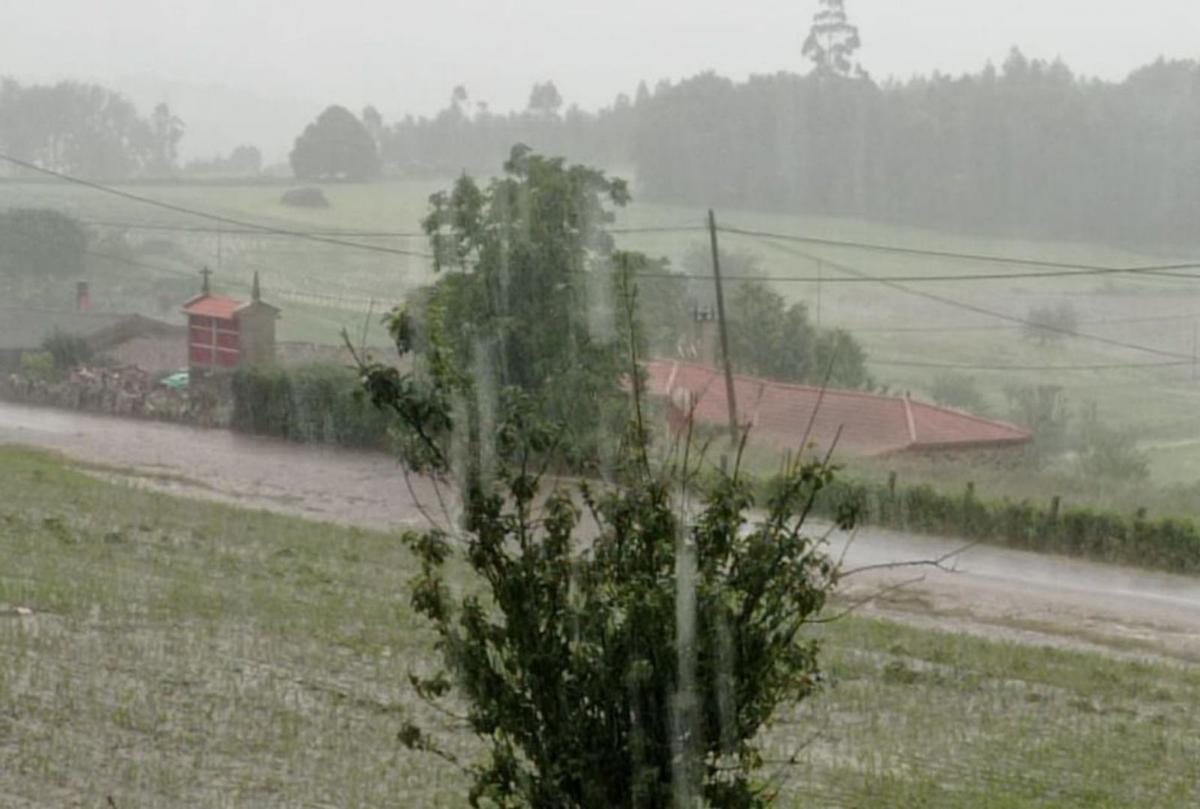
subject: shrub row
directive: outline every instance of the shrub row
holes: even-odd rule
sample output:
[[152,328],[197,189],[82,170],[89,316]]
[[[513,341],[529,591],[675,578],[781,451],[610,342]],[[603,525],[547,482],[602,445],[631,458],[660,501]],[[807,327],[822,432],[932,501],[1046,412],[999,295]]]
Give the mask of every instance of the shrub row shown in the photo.
[[366,400],[355,396],[358,385],[357,376],[352,370],[334,365],[315,364],[287,370],[278,368],[238,370],[232,378],[233,407],[230,427],[237,431],[283,438],[304,443],[321,443],[348,447],[381,449],[388,445],[388,422],[386,417]]
[[1200,573],[1200,528],[1193,520],[1170,518],[1148,518],[1143,510],[1130,515],[1079,508],[1061,508],[1057,497],[1044,504],[978,499],[971,484],[960,494],[945,493],[925,484],[909,487],[840,479],[823,491],[815,504],[816,513],[831,517],[844,507],[857,507],[867,524],[919,533],[956,536],[1019,548],[1189,574]]

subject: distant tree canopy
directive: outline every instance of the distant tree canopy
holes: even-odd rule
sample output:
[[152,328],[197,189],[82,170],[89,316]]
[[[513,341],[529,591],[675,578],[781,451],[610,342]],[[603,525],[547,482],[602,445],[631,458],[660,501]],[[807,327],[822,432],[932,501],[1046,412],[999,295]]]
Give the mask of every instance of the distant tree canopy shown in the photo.
[[535,84],[531,91],[528,108],[531,113],[546,118],[556,117],[562,104],[563,100],[555,84],[551,80],[540,84]]
[[[726,300],[731,360],[736,371],[780,381],[821,385],[843,388],[871,388],[874,383],[866,369],[866,353],[856,339],[845,330],[820,328],[810,321],[807,305],[802,302],[787,303],[781,294],[760,281],[738,281],[738,277],[762,276],[763,272],[756,254],[722,250],[719,257],[726,282]],[[697,244],[684,258],[685,267],[691,275],[708,275],[711,271],[710,249]],[[711,281],[695,281],[687,296],[678,295],[676,306],[687,306],[686,300],[693,299],[702,309],[711,306],[714,299]],[[658,313],[655,319],[661,322],[675,322]]]
[[159,104],[149,119],[141,117],[133,103],[120,94],[97,85],[74,82],[25,86],[4,78],[0,83],[0,145],[6,153],[46,168],[71,174],[110,179],[170,174],[175,165],[178,145],[183,135],[183,124],[165,104]]
[[262,169],[262,155],[258,147],[248,144],[244,144],[234,148],[227,157],[218,155],[208,160],[201,159],[189,161],[183,170],[190,174],[207,174],[237,176],[251,176],[259,174]]
[[816,73],[821,76],[850,76],[858,66],[853,63],[853,55],[861,45],[858,28],[850,24],[844,6],[844,0],[819,0],[819,9],[814,15],[813,22],[802,49],[802,54],[813,62]]
[[1115,83],[1077,77],[1062,63],[1031,60],[1014,50],[1001,67],[955,77],[938,75],[878,83],[855,73],[836,81],[784,72],[734,82],[710,73],[637,91],[594,113],[568,106],[563,115],[545,116],[528,109],[506,115],[454,106],[431,118],[406,118],[388,127],[381,137],[384,160],[404,170],[437,173],[489,170],[514,141],[600,165],[635,165],[642,197],[693,204],[776,209],[816,215],[851,216],[941,229],[1106,241],[1199,243],[1192,213],[1200,203],[1200,61],[1158,61]]
[[45,209],[13,209],[0,212],[0,273],[29,276],[76,276],[84,273],[84,259],[89,235],[78,221],[57,211]]
[[327,108],[304,131],[296,140],[289,160],[295,176],[301,179],[344,179],[360,181],[377,177],[380,172],[380,162],[375,140],[365,125],[346,108],[335,105]]

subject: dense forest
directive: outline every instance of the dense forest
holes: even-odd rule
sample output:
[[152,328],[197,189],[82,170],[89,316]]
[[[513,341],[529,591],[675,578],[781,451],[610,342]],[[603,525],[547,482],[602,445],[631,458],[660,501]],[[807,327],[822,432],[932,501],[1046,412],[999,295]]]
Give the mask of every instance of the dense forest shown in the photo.
[[158,104],[149,116],[142,116],[132,102],[122,95],[99,85],[76,82],[62,82],[51,85],[23,85],[13,80],[0,78],[0,146],[6,154],[49,169],[72,174],[115,179],[136,176],[160,176],[171,172],[176,162],[178,145],[184,134],[184,125],[165,103]]
[[765,208],[1003,234],[1186,244],[1198,242],[1192,213],[1200,203],[1200,62],[1156,62],[1115,83],[1076,76],[1064,63],[1029,60],[1015,49],[1001,67],[956,77],[939,75],[878,83],[861,72],[845,75],[817,71],[756,76],[739,83],[708,72],[677,83],[660,82],[653,91],[644,86],[595,113],[567,107],[551,83],[534,87],[527,110],[498,116],[457,87],[447,108],[432,118],[408,118],[377,130],[384,162],[397,170],[435,174],[485,171],[518,140],[544,152],[636,171],[639,198],[696,204]]
[[[710,72],[618,96],[614,103],[593,113],[565,103],[552,81],[534,85],[526,109],[499,115],[456,86],[445,109],[431,117],[410,117],[388,124],[373,106],[352,126],[390,174],[446,177],[462,173],[487,174],[519,142],[536,150],[636,175],[639,199],[853,217],[972,232],[1155,244],[1195,245],[1200,237],[1190,220],[1200,201],[1200,61],[1159,61],[1134,72],[1119,83],[1078,77],[1065,64],[1030,60],[1014,49],[1001,67],[955,77],[943,75],[877,82],[861,70],[824,70],[756,76],[739,83]],[[176,151],[185,127],[164,103],[143,117],[125,97],[100,86],[72,82],[26,86],[6,79],[0,82],[0,146],[6,154],[66,173],[112,179],[179,174]],[[184,173],[257,173],[262,165],[258,151],[247,146],[227,160],[190,165]]]

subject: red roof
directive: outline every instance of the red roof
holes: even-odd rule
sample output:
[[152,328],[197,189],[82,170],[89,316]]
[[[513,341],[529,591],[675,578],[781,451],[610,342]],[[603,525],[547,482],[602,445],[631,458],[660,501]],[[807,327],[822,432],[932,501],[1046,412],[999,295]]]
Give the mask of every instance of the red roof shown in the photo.
[[[797,449],[811,420],[809,440],[820,449],[827,449],[841,428],[838,449],[850,455],[873,456],[911,450],[976,448],[1020,444],[1030,440],[1030,433],[1012,425],[901,397],[789,384],[735,374],[734,383],[739,422],[750,427],[750,440],[756,443],[769,443],[783,449]],[[728,421],[724,375],[710,366],[668,360],[653,360],[646,363],[649,394],[666,397],[676,419],[684,418],[691,407],[697,424],[726,425]]]
[[234,319],[236,311],[244,306],[243,302],[226,297],[208,294],[204,294],[190,300],[184,306],[184,311],[191,315],[205,316],[219,319],[230,320]]

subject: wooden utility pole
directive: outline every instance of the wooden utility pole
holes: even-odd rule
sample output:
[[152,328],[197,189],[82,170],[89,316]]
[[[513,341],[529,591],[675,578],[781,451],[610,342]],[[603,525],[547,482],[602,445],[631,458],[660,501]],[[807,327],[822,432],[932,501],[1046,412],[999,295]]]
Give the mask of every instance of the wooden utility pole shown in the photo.
[[730,434],[732,444],[736,447],[740,442],[740,432],[738,424],[735,388],[731,364],[727,328],[727,323],[719,258],[718,238],[714,211],[710,209],[708,214],[712,260],[715,285],[719,333],[726,388]]

